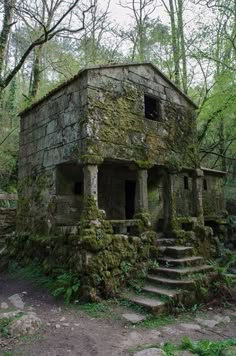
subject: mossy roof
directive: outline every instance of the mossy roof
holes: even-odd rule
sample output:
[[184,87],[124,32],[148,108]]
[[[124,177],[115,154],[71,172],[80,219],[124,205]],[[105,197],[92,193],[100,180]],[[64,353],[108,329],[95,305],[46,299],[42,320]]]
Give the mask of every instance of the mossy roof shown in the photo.
[[227,172],[220,170],[212,169],[205,167],[201,167],[201,168],[205,174],[206,175],[210,175],[223,176],[227,175]]
[[156,66],[152,63],[148,62],[144,62],[142,63],[121,63],[107,64],[88,67],[82,69],[74,76],[66,81],[62,83],[52,90],[50,91],[44,96],[40,99],[34,102],[29,106],[19,113],[20,118],[21,117],[26,116],[31,110],[38,106],[46,100],[62,89],[68,86],[73,82],[81,77],[85,72],[93,70],[112,68],[122,67],[135,66],[148,66],[150,67],[157,73],[169,84],[180,94],[196,109],[199,107],[193,102],[191,98],[186,95],[183,91],[177,87],[175,83],[171,81],[168,77],[159,70],[157,66]]

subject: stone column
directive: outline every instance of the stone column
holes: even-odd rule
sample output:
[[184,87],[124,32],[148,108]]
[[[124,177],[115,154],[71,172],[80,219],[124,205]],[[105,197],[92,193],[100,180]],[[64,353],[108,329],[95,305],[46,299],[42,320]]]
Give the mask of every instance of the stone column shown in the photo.
[[98,181],[97,177],[98,173],[98,166],[96,165],[86,165],[83,167],[84,181],[84,196],[87,197],[92,197],[96,203],[97,206],[98,204]]
[[167,184],[166,182],[167,190],[167,194],[168,198],[166,201],[167,205],[168,203],[168,208],[164,210],[167,212],[168,212],[168,226],[170,230],[176,229],[177,225],[176,227],[177,222],[176,220],[177,216],[176,211],[176,202],[175,185],[174,183],[176,179],[176,175],[169,173],[167,177]]
[[143,169],[139,169],[138,172],[138,176],[136,194],[137,192],[136,208],[136,212],[139,213],[148,212],[148,194],[147,181],[147,177],[148,175],[147,170]]
[[198,219],[200,223],[204,224],[203,207],[202,194],[203,176],[204,174],[202,170],[200,169],[196,169],[193,176],[192,186],[193,192],[193,209],[194,217],[195,215]]

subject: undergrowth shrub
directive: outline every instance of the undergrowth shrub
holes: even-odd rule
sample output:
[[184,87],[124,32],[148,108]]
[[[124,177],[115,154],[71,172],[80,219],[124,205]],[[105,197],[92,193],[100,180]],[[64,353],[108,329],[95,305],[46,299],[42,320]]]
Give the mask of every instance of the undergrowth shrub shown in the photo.
[[182,341],[180,346],[177,346],[171,343],[165,343],[163,347],[164,352],[165,351],[167,356],[172,356],[176,355],[176,351],[178,351],[179,356],[181,351],[188,351],[192,352],[194,355],[203,356],[223,356],[225,355],[225,351],[228,347],[236,345],[236,339],[234,338],[226,340],[220,341],[201,340],[196,342],[187,337],[183,337]]
[[45,288],[55,297],[63,297],[66,304],[67,304],[78,299],[79,290],[80,286],[80,281],[79,276],[69,271],[66,271],[62,269],[58,269],[53,275],[46,275],[42,267],[37,264],[33,264],[25,267],[19,268],[18,264],[14,262],[9,266],[9,272],[12,274],[21,278],[28,279],[32,281],[36,284]]

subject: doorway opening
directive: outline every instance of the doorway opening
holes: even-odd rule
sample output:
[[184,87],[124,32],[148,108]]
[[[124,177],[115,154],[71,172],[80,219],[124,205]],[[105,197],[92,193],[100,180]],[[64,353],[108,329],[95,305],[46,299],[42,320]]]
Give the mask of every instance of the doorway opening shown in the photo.
[[132,219],[135,213],[135,197],[136,185],[136,181],[134,180],[126,180],[125,183],[125,211],[126,219]]

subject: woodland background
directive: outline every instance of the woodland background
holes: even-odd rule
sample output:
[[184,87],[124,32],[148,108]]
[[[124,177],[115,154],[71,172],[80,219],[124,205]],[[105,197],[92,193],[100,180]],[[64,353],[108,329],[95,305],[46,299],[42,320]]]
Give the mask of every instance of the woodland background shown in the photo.
[[236,200],[236,16],[236,0],[119,0],[81,0],[0,0],[0,161],[0,190],[10,192],[16,192],[19,125],[18,112],[59,84],[74,75],[87,65],[122,62],[153,62],[187,94],[198,104],[199,108],[197,113],[198,135],[202,165],[229,172],[226,183],[226,197]]

